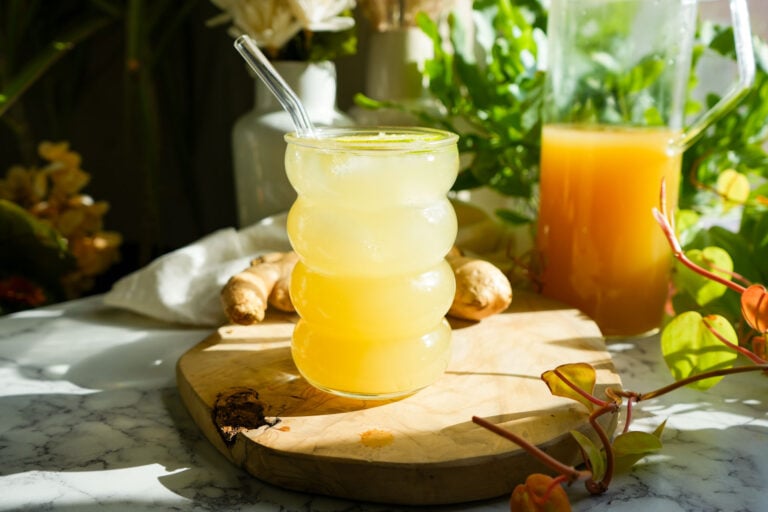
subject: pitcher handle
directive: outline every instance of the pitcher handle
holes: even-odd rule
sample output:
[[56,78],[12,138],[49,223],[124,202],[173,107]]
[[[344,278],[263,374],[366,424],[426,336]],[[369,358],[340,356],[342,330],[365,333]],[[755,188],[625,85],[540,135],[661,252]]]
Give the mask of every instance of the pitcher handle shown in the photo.
[[702,132],[709,126],[730,111],[748,93],[754,82],[755,76],[755,59],[749,13],[746,0],[729,0],[734,37],[739,79],[721,99],[709,110],[684,131],[674,145],[682,151],[690,147]]

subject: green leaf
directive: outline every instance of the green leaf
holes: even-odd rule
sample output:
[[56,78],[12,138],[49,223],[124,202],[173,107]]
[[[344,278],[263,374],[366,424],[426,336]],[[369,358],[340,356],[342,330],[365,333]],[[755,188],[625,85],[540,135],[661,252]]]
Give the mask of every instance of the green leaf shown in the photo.
[[657,452],[663,447],[660,438],[665,426],[665,421],[651,434],[638,431],[633,431],[622,433],[615,438],[612,444],[614,455],[615,470],[618,472],[628,471],[632,466],[647,455]]
[[[675,283],[677,287],[690,295],[698,305],[703,306],[720,297],[725,293],[727,287],[695,272],[677,261],[676,266]],[[686,252],[686,256],[696,264],[730,281],[733,270],[733,263],[728,253],[719,247],[707,247],[702,250],[695,249]]]
[[[764,272],[762,268],[768,271],[768,259],[760,254],[768,254],[768,246],[762,249],[755,243],[759,236],[753,238],[753,234],[758,225],[760,215],[752,216],[753,208],[744,208],[742,226],[739,232],[735,234],[732,230],[717,226],[713,226],[707,229],[700,229],[693,240],[688,243],[689,247],[702,248],[713,246],[719,247],[727,252],[733,261],[733,271],[752,282],[768,282],[768,272]],[[677,293],[673,298],[674,310],[678,312],[689,310],[696,310],[703,314],[718,314],[726,318],[735,326],[742,322],[741,307],[738,294],[730,291],[704,306],[700,306],[686,293]]]
[[735,50],[733,28],[727,27],[717,32],[717,33],[709,43],[709,48],[723,55],[726,55],[731,57],[735,57]]
[[596,371],[592,366],[586,363],[569,363],[557,367],[556,370],[550,370],[543,373],[541,377],[547,385],[553,395],[572,399],[585,405],[591,411],[595,405],[590,400],[574,389],[563,380],[564,378],[579,390],[588,395],[593,395],[596,378]]
[[679,209],[675,215],[675,226],[677,233],[678,239],[683,247],[686,247],[695,236],[699,229],[698,225],[701,217],[698,213],[690,209]]
[[[768,202],[764,205],[760,204],[751,206],[745,209],[743,213],[742,226],[740,230],[740,234],[751,249],[748,253],[752,255],[752,261],[756,267],[755,274],[750,274],[746,276],[756,282],[768,283],[768,248]],[[768,183],[758,190],[758,193],[763,194],[768,198]]]
[[733,270],[748,279],[755,281],[763,281],[768,275],[762,276],[760,269],[760,262],[766,258],[759,258],[760,252],[755,251],[752,236],[734,232],[728,229],[718,226],[714,226],[707,230],[705,244],[718,247],[726,251],[733,262]]
[[377,109],[385,108],[384,103],[378,100],[369,97],[362,93],[356,93],[353,99],[355,104],[360,107],[374,110]]
[[666,67],[664,62],[657,55],[649,55],[644,57],[625,75],[618,79],[625,94],[635,94],[642,93],[652,86],[659,78]]
[[590,439],[579,431],[574,430],[570,433],[575,439],[586,456],[590,469],[592,472],[592,478],[597,481],[601,480],[605,476],[606,466],[606,462],[605,457],[601,449],[596,446]]
[[740,173],[733,169],[727,169],[721,173],[716,182],[716,189],[723,199],[724,203],[724,208],[726,211],[747,201],[750,193],[750,185],[748,179],[744,174]]
[[[712,333],[705,323],[705,319],[698,312],[690,311],[677,315],[664,329],[661,336],[662,352],[666,363],[675,379],[679,380],[708,371],[732,367],[737,358],[737,353],[722,342]],[[738,344],[737,335],[731,324],[721,316],[713,315],[706,318],[711,327],[732,344]],[[708,389],[718,383],[723,377],[714,377],[692,383],[688,386],[702,391]]]
[[112,21],[110,17],[85,18],[75,26],[63,31],[54,38],[46,48],[41,51],[26,63],[21,70],[12,77],[0,92],[0,117],[51,67],[77,44],[86,39]]
[[613,443],[613,448],[616,456],[635,455],[643,455],[657,451],[662,447],[660,440],[655,436],[645,432],[635,431],[631,431],[622,434],[616,437]]
[[76,269],[76,261],[67,248],[67,241],[52,228],[38,219],[16,204],[0,198],[0,247],[13,249],[0,251],[0,275],[10,276],[15,275],[25,277],[47,288],[55,293],[60,291],[60,279],[63,275]]
[[522,225],[529,224],[535,220],[529,215],[525,215],[519,212],[514,211],[507,209],[497,209],[494,213],[503,221],[509,224],[514,225]]

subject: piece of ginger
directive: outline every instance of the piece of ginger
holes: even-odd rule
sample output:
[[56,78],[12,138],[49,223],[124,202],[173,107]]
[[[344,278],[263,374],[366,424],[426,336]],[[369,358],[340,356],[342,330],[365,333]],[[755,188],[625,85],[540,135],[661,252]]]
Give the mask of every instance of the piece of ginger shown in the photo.
[[253,260],[248,268],[231,277],[222,289],[220,294],[225,313],[230,322],[245,325],[261,322],[264,318],[268,306],[287,312],[295,311],[290,300],[288,289],[290,281],[290,275],[298,259],[296,253],[292,252],[277,252],[265,254]]
[[501,270],[490,262],[477,258],[464,256],[455,246],[446,258],[453,270],[456,281],[456,291],[454,300],[448,313],[452,317],[476,321],[506,310],[512,302],[512,288],[509,280]]
[[[298,258],[294,251],[269,253],[253,260],[248,268],[233,276],[222,289],[221,297],[225,312],[230,322],[245,325],[261,322],[264,318],[268,305],[287,313],[295,311],[289,296],[290,276]],[[505,310],[512,302],[512,290],[509,280],[499,268],[487,261],[462,255],[455,246],[446,258],[453,269],[456,280],[456,292],[453,303],[448,313],[452,317],[477,321]]]

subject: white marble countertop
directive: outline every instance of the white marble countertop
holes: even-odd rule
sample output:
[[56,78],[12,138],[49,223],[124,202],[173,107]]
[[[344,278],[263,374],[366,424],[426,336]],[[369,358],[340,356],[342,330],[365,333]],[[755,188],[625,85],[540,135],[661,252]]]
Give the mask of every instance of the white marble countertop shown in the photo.
[[[509,510],[507,496],[485,502],[450,506],[413,508],[353,502],[287,491],[262,483],[227,461],[200,433],[183,406],[175,386],[174,366],[179,357],[211,332],[205,329],[189,329],[158,322],[103,305],[98,296],[0,318],[0,510],[109,511],[301,511],[305,512],[468,511],[485,512]],[[706,393],[684,389],[637,407],[633,428],[650,431],[667,418],[663,451],[643,461],[629,474],[617,476],[604,496],[589,497],[580,485],[568,490],[576,511],[768,511],[768,378],[755,373],[730,377]],[[672,381],[659,355],[658,338],[610,343],[609,347],[627,390],[648,391]]]

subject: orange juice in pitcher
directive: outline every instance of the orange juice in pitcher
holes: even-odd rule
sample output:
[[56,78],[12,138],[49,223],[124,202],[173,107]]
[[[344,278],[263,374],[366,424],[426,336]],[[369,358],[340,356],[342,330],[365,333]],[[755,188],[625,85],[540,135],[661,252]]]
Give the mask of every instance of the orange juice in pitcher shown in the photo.
[[678,134],[667,129],[635,128],[596,128],[550,125],[543,128],[541,167],[541,198],[537,241],[544,257],[542,278],[544,294],[567,303],[576,304],[596,321],[605,335],[648,332],[658,327],[667,295],[672,257],[667,242],[651,213],[653,207],[658,207],[662,180],[666,181],[668,210],[672,211],[676,206],[681,154],[669,152],[669,144]]
[[657,330],[661,326],[672,261],[671,251],[651,211],[660,205],[662,180],[666,183],[668,212],[675,212],[683,153],[709,124],[735,106],[754,80],[755,66],[746,0],[730,0],[739,76],[739,80],[720,101],[688,126],[685,117],[698,8],[698,0],[551,0],[548,23],[540,176],[540,207],[536,242],[541,264],[541,280],[544,294],[574,306],[593,318],[606,336],[636,336]]

